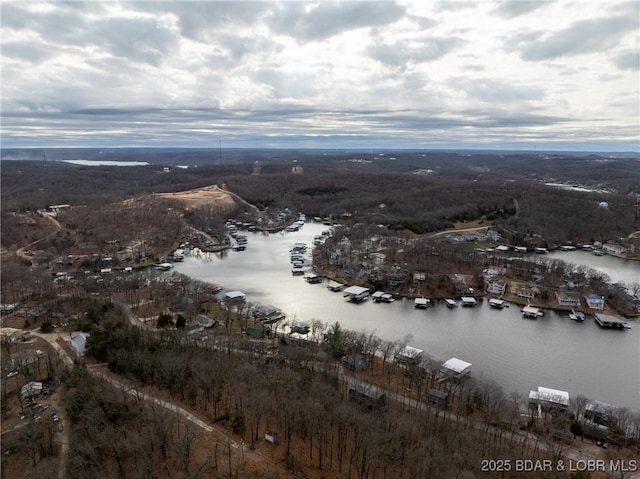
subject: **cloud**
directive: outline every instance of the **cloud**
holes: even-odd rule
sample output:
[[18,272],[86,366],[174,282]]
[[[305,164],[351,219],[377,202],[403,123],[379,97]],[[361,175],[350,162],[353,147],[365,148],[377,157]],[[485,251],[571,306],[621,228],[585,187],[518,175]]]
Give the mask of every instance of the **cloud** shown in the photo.
[[320,41],[347,31],[368,27],[377,27],[391,24],[403,17],[406,13],[405,8],[393,2],[370,2],[348,1],[346,2],[325,2],[317,3],[295,2],[285,2],[277,7],[267,21],[271,29],[276,33],[293,37],[300,42]]
[[371,45],[367,50],[367,53],[376,60],[390,67],[399,67],[404,68],[409,63],[417,63],[428,62],[440,59],[447,54],[464,43],[465,41],[457,37],[441,38],[427,38],[419,40],[405,41],[398,41],[391,43],[383,43]]
[[39,63],[54,56],[55,52],[45,44],[41,42],[31,41],[7,41],[2,43],[1,50],[3,56],[30,63]]
[[544,89],[536,86],[518,83],[500,79],[483,78],[455,77],[449,79],[447,84],[464,92],[468,98],[488,103],[506,104],[517,103],[523,103],[541,100],[544,98]]
[[543,7],[547,6],[552,1],[546,0],[501,0],[498,5],[494,8],[493,12],[499,16],[504,18],[511,19],[526,14]]
[[640,70],[640,52],[636,51],[629,51],[619,54],[613,59],[613,63],[621,70],[629,70],[636,71]]
[[564,56],[571,56],[606,51],[616,46],[625,35],[638,29],[639,23],[637,17],[621,16],[601,18],[577,21],[572,25],[556,32],[534,31],[516,35],[510,41],[520,53],[521,58],[526,61],[548,60]]

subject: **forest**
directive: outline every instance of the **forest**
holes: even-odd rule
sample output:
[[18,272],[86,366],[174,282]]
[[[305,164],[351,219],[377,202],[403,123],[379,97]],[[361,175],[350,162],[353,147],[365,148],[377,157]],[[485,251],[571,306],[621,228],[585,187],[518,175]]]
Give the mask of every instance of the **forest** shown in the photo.
[[[521,415],[525,400],[479,378],[460,383],[441,381],[440,363],[427,356],[412,365],[397,360],[407,340],[383,341],[371,334],[343,331],[336,323],[329,338],[322,335],[328,325],[314,324],[307,342],[277,332],[262,341],[242,333],[254,324],[253,305],[222,309],[211,286],[153,268],[183,241],[223,242],[226,218],[294,218],[299,211],[332,224],[334,233],[317,251],[314,263],[319,268],[348,270],[376,248],[386,251],[386,262],[424,273],[427,293],[455,290],[449,274],[462,272],[483,288],[482,268],[507,265],[515,279],[527,279],[533,271],[547,275],[548,295],[572,273],[557,262],[542,266],[526,258],[487,258],[470,242],[455,243],[437,234],[458,225],[490,226],[506,243],[549,248],[568,243],[612,242],[634,246],[632,233],[638,229],[639,159],[592,156],[434,152],[226,151],[47,151],[48,160],[23,158],[32,153],[3,152],[1,183],[2,302],[20,304],[20,314],[3,315],[3,325],[62,338],[55,344],[65,349],[65,335],[87,332],[87,356],[64,368],[55,346],[38,336],[35,344],[50,360],[47,368],[23,367],[18,376],[2,377],[2,419],[23,422],[3,438],[2,471],[25,471],[22,477],[52,477],[63,469],[68,477],[220,477],[451,478],[497,477],[482,469],[484,460],[558,460],[581,446],[585,433],[579,428],[587,398],[578,398],[564,414]],[[39,380],[57,387],[58,412],[66,427],[60,430],[50,415],[31,411],[20,399],[18,381]],[[153,194],[181,191],[215,184],[246,201],[220,207],[209,205],[192,207]],[[620,450],[602,452],[607,457],[636,457],[640,430],[637,414],[619,409],[611,428]],[[385,406],[378,410],[353,400],[352,385],[379,387],[386,395]],[[586,287],[605,295],[612,305],[627,299],[604,278],[590,273]],[[77,166],[59,160],[73,158],[148,162],[146,166]],[[188,333],[200,315],[216,316],[219,326],[193,336]],[[367,366],[360,374],[347,373],[342,357],[360,355]],[[3,364],[31,343],[10,343],[3,340]],[[432,389],[449,395],[447,407],[428,402]],[[505,471],[499,477],[539,477],[535,472]],[[346,243],[349,251],[337,266],[332,255]],[[599,477],[555,471],[545,477]],[[53,214],[42,212],[51,205],[70,205]],[[144,328],[131,326],[142,318],[154,318]],[[545,183],[582,186],[583,190],[551,186]]]

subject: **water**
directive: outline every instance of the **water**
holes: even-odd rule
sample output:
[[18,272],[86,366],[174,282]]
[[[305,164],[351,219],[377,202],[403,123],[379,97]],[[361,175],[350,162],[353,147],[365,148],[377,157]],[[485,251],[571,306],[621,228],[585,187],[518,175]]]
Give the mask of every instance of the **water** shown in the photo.
[[622,259],[610,255],[596,256],[591,252],[577,250],[573,251],[556,251],[539,257],[549,259],[557,259],[596,270],[607,275],[613,283],[620,283],[628,287],[635,283],[640,285],[640,262]]
[[[327,323],[338,321],[346,329],[373,332],[382,339],[395,340],[411,335],[410,345],[422,349],[433,357],[443,361],[455,357],[472,363],[472,375],[494,380],[507,392],[515,391],[526,397],[529,391],[540,386],[569,391],[574,398],[576,394],[640,411],[640,322],[631,320],[632,329],[622,331],[601,329],[590,319],[582,323],[571,321],[565,313],[548,312],[545,316],[536,320],[523,319],[517,304],[498,311],[490,308],[486,301],[473,308],[448,309],[444,304],[437,304],[426,310],[415,310],[412,300],[400,300],[390,304],[367,301],[359,305],[346,301],[342,294],[327,290],[327,282],[311,285],[300,276],[292,276],[288,252],[294,242],[306,242],[311,249],[313,237],[327,228],[319,224],[308,223],[299,232],[274,234],[248,233],[249,243],[245,251],[187,257],[184,262],[174,264],[177,271],[201,280],[221,284],[225,290],[240,290],[246,293],[248,302],[274,305],[287,313],[288,319],[305,320],[318,319]],[[617,272],[622,269],[617,258],[588,256]]]

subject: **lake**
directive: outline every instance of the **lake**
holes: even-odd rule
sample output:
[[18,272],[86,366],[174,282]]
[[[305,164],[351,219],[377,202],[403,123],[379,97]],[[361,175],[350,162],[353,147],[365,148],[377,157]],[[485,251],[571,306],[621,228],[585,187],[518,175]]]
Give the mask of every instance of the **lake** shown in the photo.
[[[244,251],[227,251],[222,254],[204,254],[187,256],[183,262],[174,264],[176,271],[203,281],[218,283],[226,290],[239,290],[245,293],[249,302],[274,305],[285,312],[289,320],[319,320],[331,324],[337,321],[346,329],[373,332],[382,339],[397,340],[411,334],[409,345],[422,349],[436,359],[444,361],[452,357],[471,362],[473,376],[495,380],[507,393],[515,391],[526,397],[529,391],[541,386],[568,391],[574,398],[576,394],[640,411],[640,322],[631,320],[632,330],[603,330],[591,319],[581,323],[570,320],[567,313],[547,312],[545,316],[534,320],[523,319],[518,305],[512,305],[502,310],[491,309],[485,301],[472,308],[461,307],[450,309],[440,302],[425,310],[414,309],[413,300],[401,300],[391,303],[375,303],[370,300],[360,304],[349,303],[342,294],[329,291],[326,287],[329,283],[309,284],[300,276],[292,276],[288,252],[295,242],[305,242],[311,250],[313,238],[328,227],[315,223],[307,223],[300,231],[274,234],[248,233],[248,248]],[[628,270],[632,276],[640,265],[609,256],[597,257],[588,253],[564,252],[557,255],[572,262],[592,260],[607,268],[613,280],[618,281],[614,273]]]

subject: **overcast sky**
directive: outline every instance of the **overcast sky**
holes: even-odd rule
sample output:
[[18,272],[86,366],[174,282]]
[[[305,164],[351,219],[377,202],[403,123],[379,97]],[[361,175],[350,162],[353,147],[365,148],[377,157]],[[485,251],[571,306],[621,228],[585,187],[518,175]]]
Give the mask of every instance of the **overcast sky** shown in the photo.
[[640,1],[532,1],[300,2],[135,1],[131,2],[38,2],[1,1],[2,147],[159,146],[228,147],[425,148],[473,148],[564,149],[600,151],[640,151],[639,71]]

